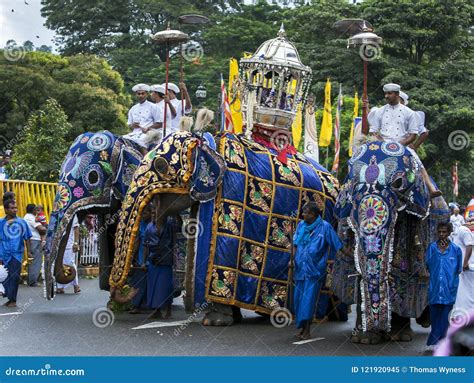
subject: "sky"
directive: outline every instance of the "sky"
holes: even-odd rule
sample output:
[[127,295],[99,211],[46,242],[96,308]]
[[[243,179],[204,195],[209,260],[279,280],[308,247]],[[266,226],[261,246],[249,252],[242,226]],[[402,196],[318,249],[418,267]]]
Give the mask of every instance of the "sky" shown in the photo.
[[50,41],[54,38],[54,32],[47,29],[44,25],[45,19],[41,17],[40,11],[41,7],[41,0],[0,0],[0,48],[4,47],[9,39],[15,40],[18,45],[22,45],[26,40],[31,40],[36,47],[43,45],[51,46],[55,50],[54,42]]

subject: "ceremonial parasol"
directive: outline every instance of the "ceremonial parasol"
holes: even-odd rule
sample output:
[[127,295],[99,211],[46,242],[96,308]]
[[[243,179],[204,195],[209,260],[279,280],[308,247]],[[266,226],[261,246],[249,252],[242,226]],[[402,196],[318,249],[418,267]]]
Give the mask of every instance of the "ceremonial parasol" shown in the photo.
[[[187,34],[178,30],[171,30],[169,24],[167,29],[159,32],[152,36],[151,37],[156,43],[160,44],[164,44],[166,47],[166,65],[165,88],[165,93],[168,94],[169,67],[170,58],[169,54],[170,46],[183,43],[183,42],[188,41],[189,37]],[[163,137],[167,136],[166,135],[166,124],[167,106],[166,102],[164,106]]]
[[362,127],[362,134],[368,134],[367,113],[368,106],[367,91],[368,63],[379,56],[380,52],[380,44],[382,44],[382,38],[376,35],[372,26],[368,21],[360,19],[345,19],[337,21],[333,24],[333,28],[340,34],[348,34],[352,35],[348,40],[348,47],[359,47],[359,54],[363,61],[363,68],[364,72],[363,83],[363,94],[362,98],[363,104]]

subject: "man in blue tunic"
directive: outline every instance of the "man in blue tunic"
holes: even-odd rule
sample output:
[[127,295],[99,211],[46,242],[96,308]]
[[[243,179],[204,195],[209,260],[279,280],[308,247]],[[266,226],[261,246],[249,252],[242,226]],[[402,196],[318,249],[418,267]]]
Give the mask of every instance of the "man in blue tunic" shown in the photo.
[[6,216],[0,220],[0,264],[3,264],[8,270],[8,277],[3,283],[5,290],[4,296],[9,299],[3,306],[12,307],[16,307],[17,296],[21,269],[21,263],[23,255],[25,243],[26,243],[27,253],[28,258],[32,257],[31,253],[30,240],[32,234],[27,222],[24,219],[17,217],[17,206],[15,200],[11,199],[6,201],[4,205]]
[[330,224],[322,219],[320,210],[315,202],[309,202],[304,205],[302,214],[304,220],[299,222],[294,238],[295,254],[295,268],[294,279],[295,283],[294,300],[294,313],[296,317],[296,327],[300,330],[296,337],[305,340],[310,338],[310,327],[313,319],[316,303],[326,272],[326,263],[330,252],[336,252],[342,248],[343,244]]
[[148,260],[147,286],[147,306],[154,309],[151,317],[160,319],[163,318],[161,310],[166,308],[165,319],[171,318],[171,310],[174,292],[173,277],[173,249],[176,237],[176,226],[174,218],[162,215],[157,217],[155,221],[150,222],[147,226],[145,234],[145,261]]
[[459,247],[450,241],[449,236],[452,230],[451,224],[442,222],[437,225],[438,240],[430,244],[426,252],[425,258],[425,262],[430,275],[429,288],[428,292],[430,309],[431,330],[427,342],[428,347],[427,351],[431,351],[440,340],[445,337],[449,324],[449,314],[456,300],[457,291],[459,283],[459,275],[462,271],[462,252]]
[[134,264],[135,268],[133,274],[131,283],[134,288],[138,289],[138,292],[132,300],[132,309],[130,310],[130,314],[140,314],[140,307],[146,306],[147,292],[147,287],[146,280],[147,282],[146,266],[144,257],[145,245],[145,234],[147,226],[151,221],[153,213],[151,204],[148,204],[143,210],[142,215],[142,219],[140,223],[138,237],[134,245]]

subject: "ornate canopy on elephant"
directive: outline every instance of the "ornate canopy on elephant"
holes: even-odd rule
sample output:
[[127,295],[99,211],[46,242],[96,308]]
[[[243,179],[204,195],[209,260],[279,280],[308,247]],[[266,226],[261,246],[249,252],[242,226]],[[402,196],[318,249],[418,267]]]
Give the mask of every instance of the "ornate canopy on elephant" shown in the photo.
[[329,221],[333,221],[333,211],[338,191],[337,180],[318,164],[299,154],[288,156],[286,165],[278,161],[278,152],[239,135],[224,133],[217,137],[218,153],[214,152],[197,136],[190,133],[181,132],[170,136],[145,157],[136,174],[123,204],[116,239],[116,253],[110,284],[118,288],[125,284],[132,259],[133,243],[136,237],[142,210],[155,194],[164,193],[190,194],[192,199],[201,202],[197,217],[200,232],[197,241],[194,274],[194,291],[195,303],[202,303],[205,299],[267,313],[286,304],[288,280],[288,263],[290,256],[291,222],[297,223],[302,205],[307,201],[316,201],[323,212],[323,217]]
[[[74,215],[86,209],[109,208],[113,199],[121,200],[125,194],[142,157],[137,147],[131,142],[118,137],[107,131],[93,133],[85,133],[78,136],[71,146],[61,168],[57,192],[48,228],[45,252],[47,283],[51,286],[53,281],[49,274],[59,252],[61,243],[65,246],[65,238]],[[62,257],[60,264],[55,270],[56,278],[62,267]]]
[[[339,254],[334,270],[335,293],[348,304],[357,302],[357,291],[361,300],[362,327],[364,331],[389,330],[392,311],[404,317],[419,317],[427,304],[427,273],[424,263],[424,250],[429,239],[429,224],[430,200],[428,191],[419,172],[417,163],[407,148],[395,142],[381,142],[376,141],[366,143],[359,147],[349,162],[349,172],[338,198],[335,211],[336,217],[340,220],[339,231],[340,235],[347,243],[355,245],[355,252],[353,261],[343,254]],[[346,279],[355,272],[359,274],[359,278]]]

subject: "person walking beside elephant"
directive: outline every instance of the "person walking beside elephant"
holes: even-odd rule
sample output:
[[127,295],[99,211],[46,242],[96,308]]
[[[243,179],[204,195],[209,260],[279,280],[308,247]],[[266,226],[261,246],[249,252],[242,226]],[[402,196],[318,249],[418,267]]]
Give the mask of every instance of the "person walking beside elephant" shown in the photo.
[[438,240],[430,244],[425,255],[425,261],[429,274],[429,293],[428,291],[430,310],[431,330],[427,342],[428,347],[427,351],[431,351],[440,340],[445,337],[449,324],[449,315],[455,302],[459,283],[459,275],[462,270],[462,257],[461,248],[450,241],[449,236],[452,230],[451,224],[442,222],[437,225]]
[[4,296],[9,299],[3,306],[10,307],[16,307],[17,296],[21,269],[21,263],[25,246],[26,245],[28,259],[31,258],[31,254],[30,239],[32,235],[27,222],[23,219],[17,216],[17,206],[15,200],[9,199],[4,203],[4,207],[6,214],[5,218],[0,219],[0,264],[5,266],[8,271],[8,277],[3,283],[5,290]]
[[32,287],[37,286],[38,280],[39,275],[41,270],[43,258],[42,251],[42,236],[46,234],[47,228],[40,223],[36,221],[35,212],[36,214],[36,206],[33,204],[28,204],[26,207],[27,214],[24,216],[24,220],[28,223],[32,236],[30,240],[31,242],[31,248],[32,258],[28,260],[28,285]]
[[134,288],[138,289],[138,292],[132,300],[132,309],[130,310],[130,314],[140,314],[140,308],[146,305],[147,295],[147,280],[146,265],[144,257],[145,247],[145,237],[146,229],[152,218],[152,205],[148,204],[144,209],[142,213],[142,220],[141,220],[137,239],[135,242],[135,254],[134,263],[135,267],[131,283]]
[[67,284],[57,284],[57,294],[64,294],[64,289],[72,285],[74,289],[75,294],[79,293],[81,290],[79,285],[78,278],[76,262],[76,254],[79,250],[79,223],[77,217],[78,216],[74,216],[71,227],[71,229],[66,246],[65,252],[64,253],[63,264],[70,267],[74,268],[76,271],[75,275],[76,275],[75,279],[71,283]]
[[326,265],[329,252],[338,252],[343,246],[342,242],[330,224],[322,219],[320,210],[315,202],[308,202],[303,207],[303,221],[299,221],[293,241],[295,248],[295,269],[294,278],[295,282],[294,301],[294,311],[296,318],[296,327],[300,330],[296,337],[305,340],[310,338],[310,328],[313,318],[316,305],[316,299],[318,295],[326,273]]
[[174,218],[162,215],[147,225],[145,236],[145,262],[148,261],[147,287],[147,306],[154,310],[151,316],[154,318],[162,318],[161,310],[166,308],[165,319],[171,318],[171,310],[174,290],[173,281],[173,252],[176,236],[176,231]]

